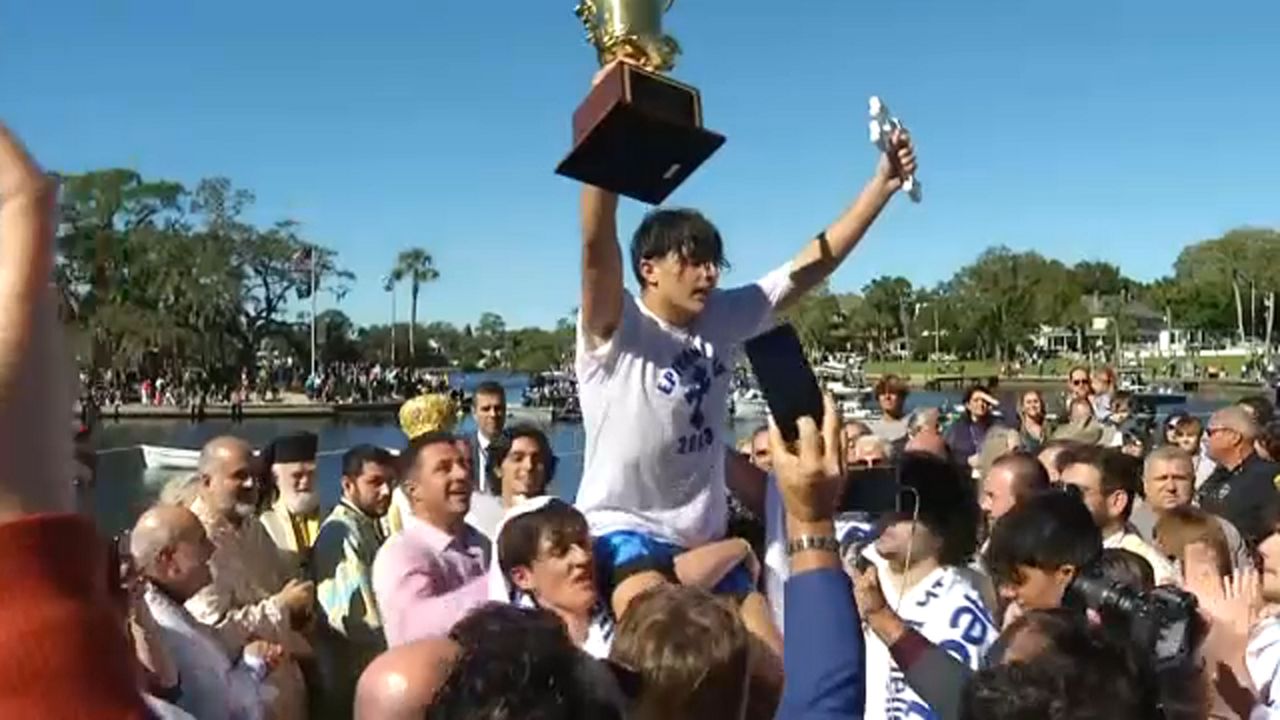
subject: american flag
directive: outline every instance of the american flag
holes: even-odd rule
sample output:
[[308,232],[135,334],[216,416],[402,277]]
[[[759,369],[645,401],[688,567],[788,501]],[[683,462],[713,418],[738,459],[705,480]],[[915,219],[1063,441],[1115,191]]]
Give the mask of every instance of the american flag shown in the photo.
[[310,272],[312,260],[314,256],[314,247],[307,245],[294,253],[292,259],[295,269],[299,272]]

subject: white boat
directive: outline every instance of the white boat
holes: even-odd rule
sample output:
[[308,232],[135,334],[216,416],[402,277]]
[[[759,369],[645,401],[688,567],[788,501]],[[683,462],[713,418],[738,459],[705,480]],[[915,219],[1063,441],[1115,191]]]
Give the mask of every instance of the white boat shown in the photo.
[[508,420],[513,423],[528,423],[540,425],[550,425],[554,419],[554,408],[550,406],[535,406],[522,404],[508,406]]
[[732,416],[736,418],[749,419],[766,418],[769,413],[769,407],[761,391],[756,387],[735,389],[731,397]]
[[1142,368],[1122,368],[1118,374],[1118,389],[1129,392],[1135,404],[1145,406],[1149,410],[1162,405],[1180,404],[1186,402],[1187,394],[1177,388],[1167,385],[1146,383]]
[[[149,445],[144,444],[138,446],[142,453],[144,462],[144,468],[149,469],[179,471],[193,470],[197,469],[200,450]],[[317,453],[318,457],[345,453],[346,449],[321,451]],[[399,456],[401,450],[393,448],[385,448],[392,456]],[[257,455],[259,451],[255,449],[253,454]]]
[[824,384],[824,390],[832,396],[844,420],[865,420],[876,419],[880,417],[880,411],[875,397],[873,388],[855,378],[849,378],[844,381],[831,380]]
[[200,451],[191,449],[149,445],[144,444],[139,446],[142,453],[145,467],[149,469],[184,470],[196,470]]

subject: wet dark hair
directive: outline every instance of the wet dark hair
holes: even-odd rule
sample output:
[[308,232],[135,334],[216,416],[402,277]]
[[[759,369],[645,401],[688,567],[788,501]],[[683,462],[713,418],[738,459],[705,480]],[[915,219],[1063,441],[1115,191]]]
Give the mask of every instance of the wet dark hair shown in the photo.
[[492,440],[486,451],[486,471],[491,481],[500,482],[500,468],[516,439],[528,438],[536,441],[545,464],[545,477],[544,492],[552,483],[558,463],[558,457],[554,454],[548,436],[536,426],[521,424],[506,429],[497,437]]
[[1131,551],[1120,548],[1106,548],[1101,553],[1097,565],[1103,576],[1108,580],[1122,585],[1140,593],[1150,592],[1155,586],[1155,575],[1151,564],[1143,557]]
[[570,639],[561,620],[547,610],[522,608],[500,603],[489,603],[471,612],[454,626],[448,635],[461,649],[446,679],[424,715],[429,720],[507,720],[517,717],[527,720],[576,720],[580,718],[621,719],[622,704],[595,668],[601,664],[581,652]]
[[1067,565],[1082,568],[1094,560],[1102,550],[1101,534],[1091,515],[1078,495],[1057,489],[1038,494],[1019,502],[995,523],[984,559],[992,578],[997,583],[1017,581],[1019,566],[1052,571]]
[[355,478],[361,474],[366,463],[370,463],[390,467],[395,467],[395,458],[388,451],[383,448],[369,444],[359,444],[349,449],[342,457],[342,475],[346,477]]
[[995,665],[979,671],[965,686],[960,717],[966,720],[1023,720],[1029,718],[1044,720],[1143,720],[1162,716],[1153,702],[1155,690],[1142,672],[1130,651],[1087,626],[1080,617],[1073,619],[1059,612],[1030,613],[1007,630],[1005,636],[1030,630],[1039,633],[1047,643],[1045,649],[1032,659]]
[[657,209],[647,213],[633,234],[630,251],[633,272],[642,290],[646,286],[641,271],[641,261],[660,259],[674,253],[693,264],[712,263],[722,269],[728,267],[720,234],[716,227],[699,212],[688,209]]
[[497,540],[499,566],[504,575],[508,576],[517,567],[529,567],[536,560],[545,541],[550,544],[551,552],[557,556],[567,552],[572,545],[585,537],[590,542],[589,528],[582,512],[556,498],[537,510],[516,516],[505,523]]
[[1075,655],[1088,655],[1095,643],[1105,642],[1106,636],[1101,631],[1088,626],[1086,619],[1078,610],[1063,608],[1055,608],[1043,610],[1029,610],[1011,622],[1002,632],[989,651],[985,659],[988,667],[1006,662],[1006,653],[1020,634],[1030,631],[1044,640],[1044,651],[1063,652]]
[[[903,454],[898,461],[898,480],[901,485],[913,489],[914,493],[909,494],[911,507],[918,503],[918,520],[942,541],[938,559],[942,565],[965,566],[977,548],[979,523],[981,516],[974,483],[963,476],[956,465],[931,454],[913,451]],[[908,512],[888,516],[884,519],[889,522],[909,520],[912,515]]]

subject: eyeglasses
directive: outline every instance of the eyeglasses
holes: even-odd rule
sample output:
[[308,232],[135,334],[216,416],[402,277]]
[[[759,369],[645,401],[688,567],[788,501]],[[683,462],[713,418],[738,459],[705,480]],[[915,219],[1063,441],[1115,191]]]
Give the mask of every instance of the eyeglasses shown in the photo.
[[1090,381],[1086,378],[1078,378],[1070,380],[1070,383],[1074,386],[1086,385]]
[[1231,428],[1219,426],[1217,427],[1209,427],[1206,431],[1206,435],[1211,436],[1221,432],[1233,432],[1235,431]]

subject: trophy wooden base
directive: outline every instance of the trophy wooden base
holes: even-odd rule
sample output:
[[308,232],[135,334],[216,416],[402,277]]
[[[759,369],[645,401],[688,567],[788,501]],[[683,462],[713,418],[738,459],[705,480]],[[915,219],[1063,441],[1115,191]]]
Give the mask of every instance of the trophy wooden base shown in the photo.
[[702,127],[701,101],[697,89],[626,63],[619,63],[598,82],[573,115],[574,148],[556,169],[558,174],[651,204],[659,204],[724,143],[725,137]]

